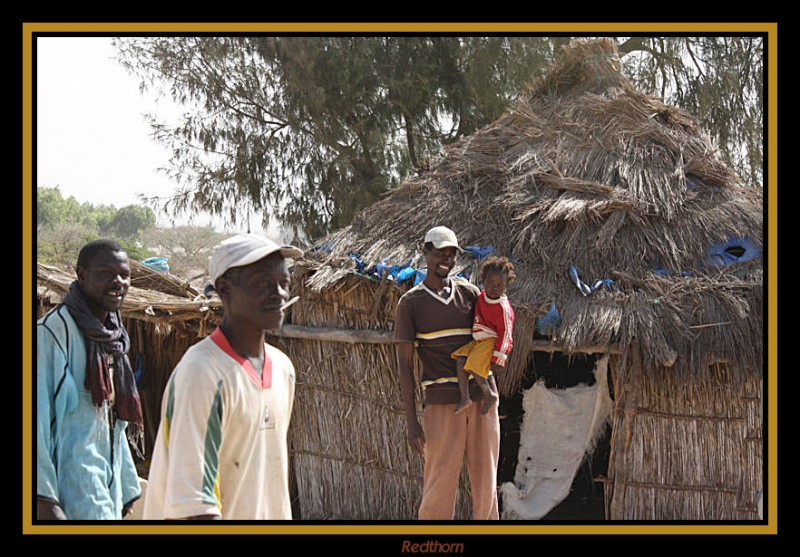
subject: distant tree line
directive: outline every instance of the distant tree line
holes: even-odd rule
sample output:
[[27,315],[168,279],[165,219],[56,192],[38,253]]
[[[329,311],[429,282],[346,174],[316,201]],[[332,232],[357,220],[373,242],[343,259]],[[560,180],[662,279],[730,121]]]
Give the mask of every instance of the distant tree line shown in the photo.
[[179,226],[157,227],[155,213],[151,207],[144,205],[128,205],[118,209],[113,206],[79,202],[73,197],[64,198],[59,187],[37,187],[37,224],[36,229],[37,251],[37,261],[64,269],[74,269],[80,248],[87,242],[99,238],[110,238],[119,242],[126,250],[130,258],[140,261],[153,257],[165,257],[171,273],[188,281],[206,273],[207,260],[213,246],[226,236],[210,226]]
[[56,187],[38,187],[36,204],[37,216],[36,234],[37,238],[37,258],[39,262],[65,267],[74,267],[80,247],[90,240],[101,238],[110,238],[122,243],[131,258],[142,259],[153,256],[152,252],[145,248],[140,240],[142,234],[156,226],[155,214],[151,207],[140,205],[130,205],[118,209],[109,205],[96,205],[89,203],[80,203],[73,197],[63,198],[60,189]]

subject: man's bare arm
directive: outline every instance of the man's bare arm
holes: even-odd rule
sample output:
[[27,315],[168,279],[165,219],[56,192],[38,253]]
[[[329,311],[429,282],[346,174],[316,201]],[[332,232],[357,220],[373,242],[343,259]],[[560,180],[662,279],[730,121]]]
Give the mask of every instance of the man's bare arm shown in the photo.
[[414,451],[424,456],[425,444],[424,433],[417,417],[415,381],[413,370],[414,344],[410,342],[400,342],[395,344],[400,383],[403,399],[408,431],[408,441]]

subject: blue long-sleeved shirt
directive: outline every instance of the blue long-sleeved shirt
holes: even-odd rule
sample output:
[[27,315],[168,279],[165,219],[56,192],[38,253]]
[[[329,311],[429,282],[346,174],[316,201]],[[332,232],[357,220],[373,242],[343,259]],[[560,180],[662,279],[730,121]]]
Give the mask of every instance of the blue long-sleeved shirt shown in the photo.
[[113,419],[106,404],[98,408],[92,403],[90,391],[85,388],[86,348],[83,336],[66,307],[59,305],[37,322],[37,495],[58,503],[70,520],[120,520],[123,506],[139,497],[141,493],[138,476],[125,433],[127,422]]

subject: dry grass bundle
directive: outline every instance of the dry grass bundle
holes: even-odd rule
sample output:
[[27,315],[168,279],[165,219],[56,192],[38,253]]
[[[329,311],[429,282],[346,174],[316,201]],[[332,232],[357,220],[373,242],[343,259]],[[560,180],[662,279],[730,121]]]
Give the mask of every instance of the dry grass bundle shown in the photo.
[[151,290],[165,293],[180,297],[184,297],[193,299],[197,298],[200,294],[188,281],[184,281],[173,274],[157,271],[135,260],[130,259],[131,275],[131,285],[144,290]]
[[757,499],[762,483],[762,459],[761,384],[757,377],[751,376],[743,383],[733,378],[729,366],[717,363],[707,376],[678,379],[662,367],[656,375],[636,372],[636,364],[631,361],[625,389],[618,389],[613,431],[625,448],[610,462],[606,498],[608,505],[607,518],[617,520],[758,520]]
[[145,449],[146,461],[141,464],[143,474],[149,465],[149,459],[160,422],[160,414],[163,392],[171,373],[188,348],[206,335],[181,327],[175,327],[166,322],[158,323],[135,318],[125,318],[124,322],[130,336],[131,344],[129,355],[131,363],[135,370],[141,373],[139,391],[144,414],[145,426]]
[[[124,318],[137,319],[159,325],[167,323],[184,330],[191,331],[203,336],[216,324],[221,314],[221,301],[216,298],[208,299],[200,295],[191,298],[135,286],[131,286],[120,310]],[[75,277],[55,267],[37,263],[37,277],[39,298],[47,297],[51,304],[58,303],[69,288]],[[150,286],[166,284],[151,280]],[[173,279],[167,279],[167,289],[172,290],[168,283]],[[144,279],[140,284],[147,284],[148,279]],[[173,278],[178,283],[183,284],[179,279]],[[190,292],[184,289],[184,293]]]
[[[364,348],[305,340],[287,342],[286,349],[298,369],[297,393],[290,434],[296,482],[303,506],[302,519],[336,519],[357,520],[411,518],[420,493],[422,473],[420,459],[411,454],[405,442],[406,429],[402,405],[399,399],[399,386],[388,383],[385,371],[393,365],[394,353],[391,345]],[[326,486],[321,497],[313,495],[321,486]],[[377,493],[385,494],[376,500]]]

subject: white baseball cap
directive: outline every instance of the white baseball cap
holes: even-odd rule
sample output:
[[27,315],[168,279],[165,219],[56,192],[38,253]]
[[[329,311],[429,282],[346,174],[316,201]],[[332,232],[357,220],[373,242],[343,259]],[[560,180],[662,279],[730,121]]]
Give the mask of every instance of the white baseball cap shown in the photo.
[[438,226],[429,230],[426,235],[424,242],[426,243],[431,242],[435,248],[439,249],[447,247],[455,247],[459,252],[463,252],[463,251],[458,244],[457,238],[454,232],[450,229],[444,226]]
[[286,258],[300,258],[303,254],[302,250],[293,246],[287,245],[280,246],[268,238],[258,234],[238,234],[226,239],[214,247],[208,263],[211,285],[215,284],[217,279],[230,268],[244,266],[254,263],[275,252],[279,251]]

